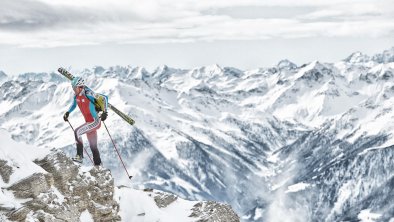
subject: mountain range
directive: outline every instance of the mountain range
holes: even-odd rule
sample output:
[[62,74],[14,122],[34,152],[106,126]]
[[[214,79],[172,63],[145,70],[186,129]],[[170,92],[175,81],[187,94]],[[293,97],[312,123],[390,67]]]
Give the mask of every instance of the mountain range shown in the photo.
[[[230,204],[241,217],[241,221],[354,221],[363,220],[394,221],[394,176],[393,152],[394,112],[394,47],[379,54],[370,56],[357,52],[340,61],[333,63],[314,61],[307,64],[297,65],[288,60],[283,60],[273,67],[244,70],[216,65],[186,69],[173,68],[163,65],[151,73],[142,67],[126,66],[103,67],[99,66],[71,73],[84,77],[87,85],[95,91],[108,95],[109,102],[135,119],[136,124],[131,127],[115,114],[110,112],[106,124],[133,178],[131,183],[125,174],[107,133],[103,128],[98,131],[99,146],[104,166],[110,169],[117,185],[127,185],[137,189],[150,188],[170,192],[190,200],[213,200]],[[73,93],[69,81],[57,73],[26,73],[11,77],[0,71],[0,127],[6,129],[14,140],[40,147],[61,150],[71,156],[76,154],[73,133],[68,124],[61,118],[71,104]],[[69,118],[74,127],[82,124],[83,120],[79,112],[73,112]],[[85,158],[86,167],[90,164]]]

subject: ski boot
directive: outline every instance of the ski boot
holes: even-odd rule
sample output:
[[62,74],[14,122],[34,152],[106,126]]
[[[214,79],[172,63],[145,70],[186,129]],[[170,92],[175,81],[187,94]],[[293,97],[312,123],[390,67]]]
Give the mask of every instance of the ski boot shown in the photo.
[[79,156],[81,155],[77,155],[71,159],[73,160],[73,161],[78,163],[82,163],[83,161],[83,157]]

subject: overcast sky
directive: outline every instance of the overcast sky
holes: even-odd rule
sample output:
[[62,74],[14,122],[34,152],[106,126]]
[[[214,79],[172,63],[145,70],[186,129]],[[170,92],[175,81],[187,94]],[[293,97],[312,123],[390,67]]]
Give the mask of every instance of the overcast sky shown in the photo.
[[0,0],[0,69],[9,74],[14,74],[31,71],[54,71],[60,66],[71,67],[75,69],[90,68],[96,65],[108,66],[117,65],[145,66],[149,71],[162,64],[180,68],[190,68],[217,63],[222,66],[231,66],[243,69],[250,69],[275,65],[279,60],[287,58],[299,65],[316,59],[325,62],[334,62],[344,58],[354,51],[359,51],[369,54],[377,53],[394,46],[394,0],[251,0],[89,0]]

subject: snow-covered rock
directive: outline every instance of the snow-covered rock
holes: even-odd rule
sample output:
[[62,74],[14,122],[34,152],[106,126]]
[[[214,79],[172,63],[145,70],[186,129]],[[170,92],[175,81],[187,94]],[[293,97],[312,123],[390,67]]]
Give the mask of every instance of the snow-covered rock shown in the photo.
[[95,168],[88,171],[79,170],[75,164],[61,152],[55,151],[47,155],[42,160],[40,156],[51,151],[32,146],[28,146],[14,142],[5,130],[0,130],[0,136],[3,144],[0,157],[2,163],[6,163],[10,162],[15,168],[8,166],[8,175],[1,174],[2,178],[0,198],[0,213],[4,215],[11,221],[35,220],[68,221],[79,221],[81,212],[87,210],[95,220],[115,221],[120,219],[117,213],[119,210],[119,204],[113,199],[114,191],[114,181],[109,170],[99,170]]

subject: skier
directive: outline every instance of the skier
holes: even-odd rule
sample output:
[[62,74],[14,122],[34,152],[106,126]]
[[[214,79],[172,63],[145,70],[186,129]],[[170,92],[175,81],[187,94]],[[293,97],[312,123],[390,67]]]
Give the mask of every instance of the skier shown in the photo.
[[[63,116],[64,121],[68,121],[69,114],[78,106],[85,119],[85,123],[77,128],[75,129],[74,133],[76,142],[77,152],[76,156],[72,159],[77,162],[82,163],[83,155],[83,146],[82,135],[86,134],[88,139],[93,156],[94,166],[101,166],[101,160],[99,151],[97,147],[97,131],[101,125],[101,121],[105,121],[107,117],[108,97],[104,95],[100,94],[95,94],[91,89],[86,86],[83,78],[79,77],[74,77],[71,84],[75,93],[72,104],[67,112]],[[96,98],[100,98],[101,103],[98,104]],[[102,113],[100,117],[98,116],[98,112],[102,110]]]

